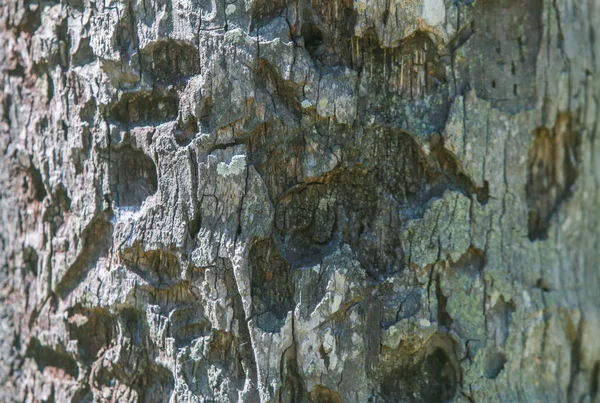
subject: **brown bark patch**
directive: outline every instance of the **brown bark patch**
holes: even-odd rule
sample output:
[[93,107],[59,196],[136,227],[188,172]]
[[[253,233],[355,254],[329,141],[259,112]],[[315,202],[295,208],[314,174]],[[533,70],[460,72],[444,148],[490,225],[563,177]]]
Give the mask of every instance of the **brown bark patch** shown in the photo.
[[553,128],[539,127],[534,130],[534,142],[529,152],[528,171],[526,190],[527,199],[529,210],[529,237],[531,241],[547,238],[550,224],[553,216],[564,202],[570,197],[578,176],[580,138],[575,128],[576,124],[571,113],[560,113]]

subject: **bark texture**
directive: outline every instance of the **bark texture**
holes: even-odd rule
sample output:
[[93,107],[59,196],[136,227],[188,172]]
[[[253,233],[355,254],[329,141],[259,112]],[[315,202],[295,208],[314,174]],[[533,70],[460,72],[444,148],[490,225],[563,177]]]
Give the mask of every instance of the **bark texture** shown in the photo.
[[600,0],[2,0],[0,16],[0,402],[456,402],[600,401],[600,163],[597,137],[600,112]]

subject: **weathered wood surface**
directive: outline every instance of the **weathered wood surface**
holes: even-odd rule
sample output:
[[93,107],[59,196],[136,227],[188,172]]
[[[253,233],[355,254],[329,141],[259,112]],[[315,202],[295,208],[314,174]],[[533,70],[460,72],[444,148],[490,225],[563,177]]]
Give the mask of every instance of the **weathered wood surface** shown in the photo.
[[600,1],[594,0],[3,0],[0,6],[0,401],[51,402],[260,402],[543,401],[600,402],[600,216],[598,119],[600,115]]

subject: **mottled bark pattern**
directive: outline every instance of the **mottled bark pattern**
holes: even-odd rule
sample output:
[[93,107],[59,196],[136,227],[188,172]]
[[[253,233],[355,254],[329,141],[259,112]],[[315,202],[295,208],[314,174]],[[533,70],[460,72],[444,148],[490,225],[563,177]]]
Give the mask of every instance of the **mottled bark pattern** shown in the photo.
[[3,0],[0,15],[0,402],[461,402],[600,402],[600,252],[597,245],[600,222],[600,142],[596,141],[600,111],[600,1],[589,0]]

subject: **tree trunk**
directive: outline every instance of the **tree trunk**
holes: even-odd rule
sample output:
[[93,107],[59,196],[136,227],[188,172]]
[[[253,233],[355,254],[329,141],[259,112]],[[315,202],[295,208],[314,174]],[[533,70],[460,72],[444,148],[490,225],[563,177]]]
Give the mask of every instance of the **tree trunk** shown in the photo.
[[2,0],[0,20],[0,402],[471,402],[600,402],[600,163],[597,136],[600,113],[600,0]]

